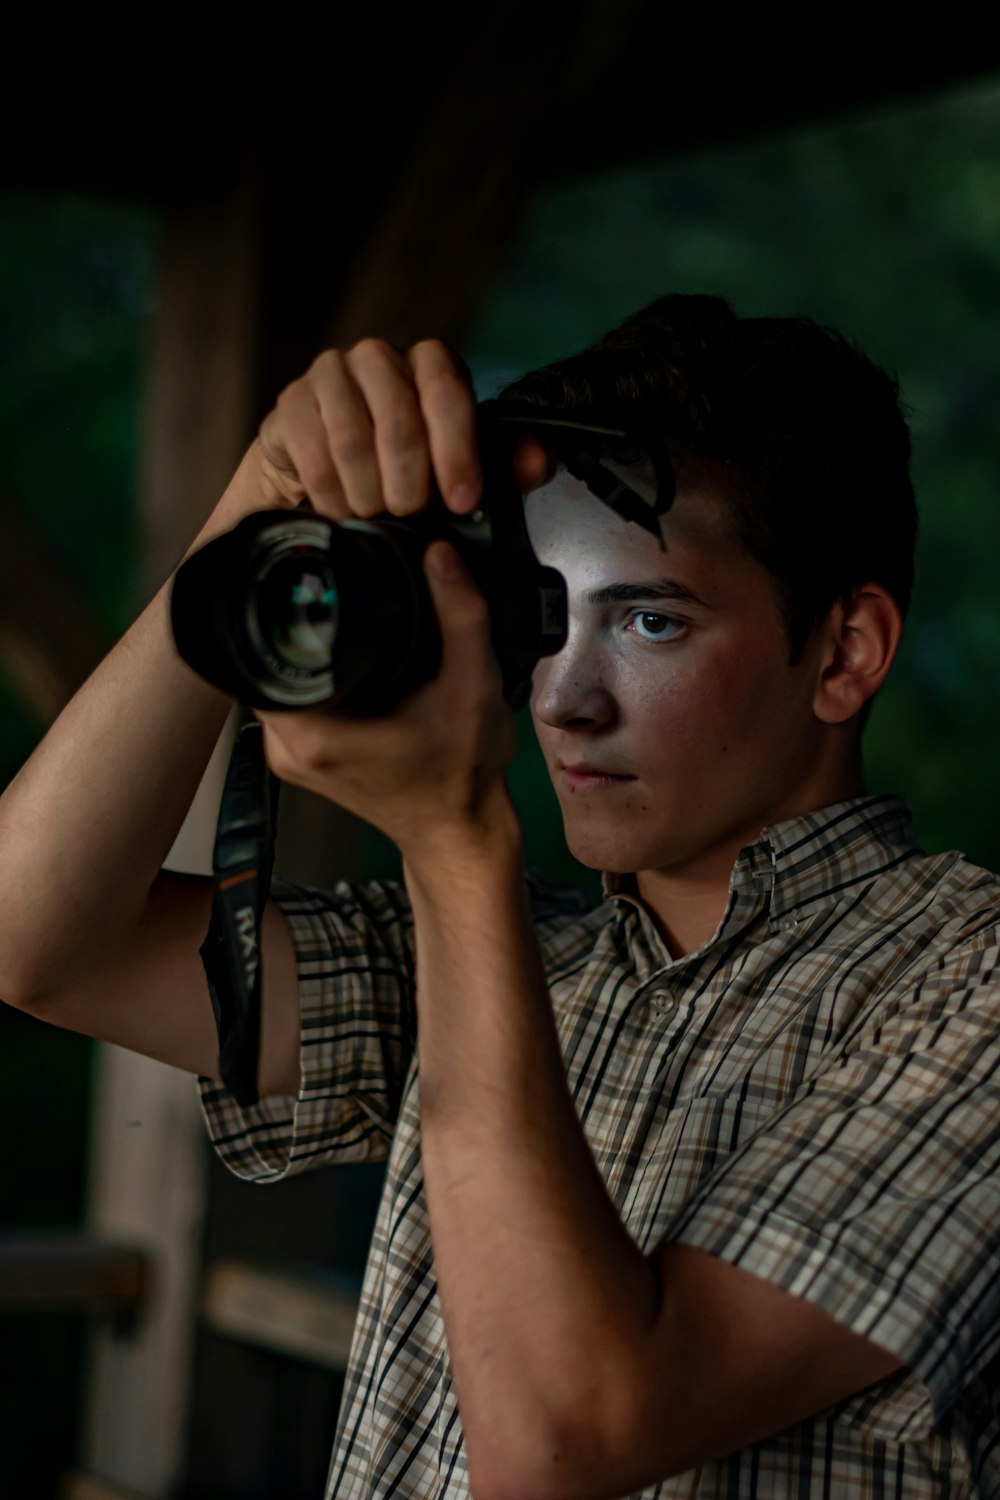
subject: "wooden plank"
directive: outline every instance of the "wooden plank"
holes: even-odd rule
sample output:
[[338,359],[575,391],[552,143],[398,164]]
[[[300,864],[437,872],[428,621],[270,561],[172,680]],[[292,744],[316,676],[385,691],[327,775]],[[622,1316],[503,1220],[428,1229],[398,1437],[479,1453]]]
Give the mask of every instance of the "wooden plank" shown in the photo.
[[134,1490],[121,1488],[93,1476],[78,1473],[66,1476],[60,1486],[58,1500],[151,1500],[150,1496],[145,1496]]
[[[82,1468],[114,1485],[160,1500],[176,1493],[185,1462],[207,1174],[207,1146],[193,1078],[146,1058],[106,1045],[99,1050],[88,1221],[95,1234],[137,1245],[153,1258],[155,1273],[147,1312],[130,1338],[98,1330],[93,1342],[83,1425]],[[143,594],[150,595],[176,563],[232,474],[253,431],[258,227],[252,191],[241,188],[220,201],[173,209],[165,228],[158,303],[146,392],[141,501],[145,536]],[[200,861],[211,848],[225,750],[208,772],[206,794],[200,797],[175,848],[182,864],[199,869],[182,854],[185,847]]]
[[222,493],[255,433],[257,404],[260,229],[257,186],[248,175],[230,194],[173,209],[164,218],[158,265],[158,306],[147,354],[144,431],[140,457],[143,593],[150,596],[175,566]]
[[193,1357],[199,1250],[204,1214],[205,1142],[193,1078],[177,1070],[106,1044],[98,1052],[93,1122],[88,1223],[95,1234],[140,1246],[152,1261],[153,1273],[145,1314],[127,1335],[104,1327],[94,1330],[85,1385],[82,1460],[83,1468],[123,1487],[161,1499],[170,1495],[184,1454],[188,1390]]
[[360,1287],[355,1279],[318,1268],[286,1269],[226,1259],[211,1266],[206,1275],[202,1307],[203,1320],[210,1329],[229,1338],[341,1372],[346,1370],[356,1320]]
[[0,1314],[69,1311],[137,1313],[149,1291],[149,1260],[141,1251],[102,1241],[77,1230],[60,1233],[28,1234],[6,1232],[0,1235]]

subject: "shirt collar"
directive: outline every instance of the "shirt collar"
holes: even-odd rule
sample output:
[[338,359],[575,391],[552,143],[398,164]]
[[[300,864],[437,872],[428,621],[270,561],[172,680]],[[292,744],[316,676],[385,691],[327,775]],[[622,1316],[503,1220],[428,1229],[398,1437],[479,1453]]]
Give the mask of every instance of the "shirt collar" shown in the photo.
[[[867,882],[908,858],[923,852],[916,840],[909,811],[903,799],[889,794],[851,799],[764,828],[756,841],[740,850],[732,872],[726,913],[713,941],[766,910],[771,931],[792,924],[796,918],[809,915],[809,905],[836,895],[851,886]],[[642,908],[634,875],[603,875],[604,896]]]

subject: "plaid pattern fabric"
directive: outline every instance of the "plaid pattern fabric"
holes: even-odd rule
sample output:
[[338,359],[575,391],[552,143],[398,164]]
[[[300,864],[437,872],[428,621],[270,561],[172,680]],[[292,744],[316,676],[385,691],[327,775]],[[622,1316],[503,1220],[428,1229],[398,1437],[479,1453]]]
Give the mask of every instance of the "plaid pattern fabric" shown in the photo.
[[[669,1239],[699,1246],[815,1303],[844,1325],[897,1353],[908,1369],[792,1429],[642,1492],[645,1497],[872,1497],[1000,1497],[1000,1422],[996,1396],[1000,1349],[1000,966],[1000,880],[954,853],[926,857],[916,845],[906,808],[897,798],[868,796],[767,829],[735,862],[726,912],[714,938],[685,958],[672,960],[647,913],[622,882],[596,909],[533,886],[536,920],[569,1079],[585,1134],[626,1226],[644,1252]],[[378,883],[323,892],[278,888],[297,945],[303,1017],[301,1095],[241,1110],[217,1084],[201,1082],[213,1142],[235,1173],[262,1180],[333,1162],[389,1157],[387,1178],[372,1245],[329,1479],[328,1497],[455,1497],[468,1495],[463,1445],[438,1301],[422,1180],[414,1032],[412,928],[404,890]]]

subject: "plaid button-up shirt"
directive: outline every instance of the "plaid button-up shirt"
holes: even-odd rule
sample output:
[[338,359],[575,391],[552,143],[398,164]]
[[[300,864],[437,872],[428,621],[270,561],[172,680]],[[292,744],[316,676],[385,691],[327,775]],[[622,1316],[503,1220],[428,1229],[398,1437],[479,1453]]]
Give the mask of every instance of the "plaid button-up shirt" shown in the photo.
[[[873,1497],[1000,1497],[1000,1420],[997,1397],[1000,1320],[1000,880],[953,852],[928,858],[916,846],[906,808],[897,798],[868,796],[768,828],[735,862],[726,912],[714,936],[692,954],[673,960],[643,905],[623,887],[597,907],[536,887],[536,921],[570,1085],[582,1127],[623,1222],[644,1253],[667,1240],[698,1246],[818,1305],[838,1322],[895,1353],[907,1369],[835,1407],[748,1448],[642,1491],[647,1497]],[[465,1456],[436,1284],[421,1166],[411,915],[403,888],[377,883],[323,892],[277,887],[297,948],[301,992],[303,1081],[300,1095],[240,1110],[219,1085],[201,1081],[214,1144],[235,1173],[264,1180],[328,1163],[389,1158],[385,1186],[369,1259],[330,1473],[329,1497],[456,1497],[468,1495]]]

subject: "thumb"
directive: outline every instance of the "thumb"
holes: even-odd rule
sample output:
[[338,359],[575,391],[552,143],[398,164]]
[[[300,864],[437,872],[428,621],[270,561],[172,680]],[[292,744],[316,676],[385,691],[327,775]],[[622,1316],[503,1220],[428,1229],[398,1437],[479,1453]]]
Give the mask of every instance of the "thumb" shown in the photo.
[[487,603],[455,547],[450,543],[439,540],[428,546],[425,562],[429,585],[442,634],[446,657],[480,658],[491,650],[489,615]]
[[434,542],[428,547],[426,555],[426,567],[436,599],[438,595],[453,590],[455,585],[460,585],[464,583],[467,587],[474,588],[471,576],[455,547],[450,543],[439,540]]

